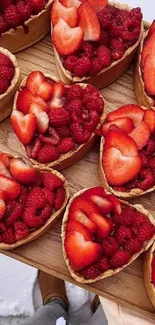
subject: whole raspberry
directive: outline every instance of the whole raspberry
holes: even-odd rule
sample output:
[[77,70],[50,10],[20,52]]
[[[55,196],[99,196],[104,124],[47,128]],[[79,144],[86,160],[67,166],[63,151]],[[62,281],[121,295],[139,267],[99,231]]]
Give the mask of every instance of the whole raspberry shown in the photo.
[[36,208],[34,207],[28,207],[24,209],[23,218],[23,219],[29,228],[36,229],[34,228],[39,228],[45,224],[46,220],[40,215],[36,214]]
[[116,238],[110,237],[109,237],[103,241],[102,244],[102,251],[104,255],[108,256],[108,257],[113,255],[118,249],[119,247],[115,239]]
[[116,240],[118,243],[120,245],[126,241],[126,240],[131,238],[132,237],[132,233],[131,229],[125,226],[122,225],[118,227],[115,233],[115,236]]
[[99,122],[100,118],[99,119],[99,114],[95,111],[90,111],[89,116],[89,121],[87,121],[84,123],[84,127],[87,128],[85,129],[91,132],[93,132],[96,128]]
[[131,238],[131,239],[127,241],[126,240],[125,249],[131,253],[132,254],[138,253],[141,249],[142,247],[142,242],[136,238]]
[[64,202],[65,196],[65,190],[62,188],[58,188],[56,191],[54,204],[56,211],[60,209],[62,206]]
[[29,235],[29,231],[28,227],[24,221],[17,221],[17,223],[16,221],[14,225],[15,231],[15,235],[16,241],[21,240],[22,240],[28,236]]
[[2,0],[0,3],[0,12],[4,12],[7,7],[13,4],[13,0]]
[[127,251],[117,250],[111,258],[110,261],[110,267],[113,269],[115,269],[123,266],[129,262],[130,257],[130,253]]
[[16,242],[15,233],[15,232],[12,228],[8,228],[3,234],[2,232],[2,240],[5,244],[9,244],[10,245]]
[[99,46],[96,52],[96,54],[102,65],[102,67],[108,67],[111,63],[112,59],[111,58],[111,53],[110,49],[103,45],[102,45],[100,46]]
[[44,221],[47,221],[50,217],[52,212],[52,208],[50,204],[46,204],[44,208],[41,212],[41,213],[40,217],[43,218]]
[[102,30],[100,36],[100,40],[98,41],[99,45],[103,45],[107,47],[109,47],[111,38],[109,32],[107,31]]
[[47,144],[46,144],[42,146],[38,154],[38,157],[37,158],[40,163],[46,163],[54,161],[59,159],[60,155],[57,148],[55,146]]
[[95,100],[93,100],[89,102],[86,104],[86,108],[89,110],[94,110],[100,114],[103,112],[104,108],[104,102],[102,98],[100,97]]
[[148,166],[152,169],[150,170],[155,171],[155,156],[153,156],[153,157],[149,159],[148,164]]
[[129,11],[127,10],[119,10],[116,14],[115,18],[120,25],[123,24],[124,24],[125,20],[129,17]]
[[41,174],[42,182],[43,186],[48,188],[48,189],[52,191],[57,188],[60,187],[64,186],[63,185],[63,181],[60,178],[53,174],[44,172],[42,173]]
[[89,139],[91,135],[91,133],[87,130],[85,130],[83,126],[81,126],[79,122],[77,122],[72,124],[73,140],[75,143],[80,144],[86,143]]
[[44,9],[46,2],[45,0],[28,0],[28,1],[31,5],[33,9],[34,14],[37,14]]
[[90,75],[95,75],[99,73],[102,69],[102,64],[100,60],[98,60],[100,59],[96,57],[91,60],[91,64]]
[[138,180],[137,187],[143,190],[144,191],[154,186],[155,184],[155,179],[153,174],[149,169],[145,168],[146,169],[141,169],[140,173],[140,177],[141,179],[139,182]]
[[83,56],[83,57],[78,59],[76,68],[74,70],[75,75],[80,78],[86,76],[88,73],[89,75],[89,73],[91,66],[91,62],[89,58],[87,56]]
[[112,16],[111,12],[109,10],[105,10],[105,7],[104,9],[100,11],[97,13],[101,27],[102,30],[109,30],[111,26]]
[[68,137],[72,134],[71,133],[68,127],[62,127],[58,128],[55,128],[55,129],[59,136],[63,138],[64,137]]
[[69,86],[71,87],[66,88],[66,96],[68,100],[74,100],[72,99],[82,98],[83,94],[83,90],[80,85],[76,84],[74,85]]
[[51,190],[46,187],[44,188],[42,188],[42,192],[43,192],[47,203],[49,203],[52,207],[54,203],[54,194]]
[[51,110],[49,114],[49,118],[50,124],[54,127],[62,127],[68,125],[70,122],[70,116],[69,112],[65,109],[61,107],[59,107],[55,109],[53,110],[55,111]]
[[67,106],[67,109],[71,112],[76,111],[80,111],[82,107],[82,99],[81,101],[78,97],[77,99],[74,99],[69,102]]
[[107,257],[103,256],[102,256],[97,263],[97,267],[101,272],[105,272],[106,271],[109,269],[110,269],[110,267]]
[[151,137],[150,137],[147,144],[145,148],[145,152],[144,150],[145,155],[149,157],[153,155],[155,151],[155,140]]
[[11,81],[13,78],[15,73],[15,69],[13,67],[3,66],[2,66],[0,70],[0,78],[3,79],[8,79],[6,80]]
[[27,21],[30,17],[32,13],[32,7],[30,3],[25,3],[25,1],[21,0],[17,3],[17,5],[16,6],[20,14],[21,20],[23,22]]
[[9,30],[9,25],[2,15],[0,15],[0,35],[4,33],[8,30]]
[[57,146],[59,143],[60,142],[60,138],[57,132],[56,132],[55,128],[51,127],[49,127],[47,132],[46,135],[41,135],[43,134],[39,135],[40,142],[41,141],[43,143],[49,144]]
[[138,20],[140,23],[143,17],[143,13],[142,15],[141,8],[139,7],[135,8],[133,8],[130,12],[130,16],[133,17],[137,18],[135,19]]
[[13,209],[12,213],[10,208],[10,214],[9,214],[7,219],[6,222],[7,226],[11,226],[18,220],[19,220],[23,213],[23,205],[22,207],[21,203],[17,202],[16,201],[13,207]]
[[38,209],[42,209],[45,205],[46,204],[46,200],[44,192],[43,192],[41,187],[34,187],[31,189],[30,190],[27,196],[27,198],[25,204],[26,207],[32,207],[32,206]]
[[83,42],[81,49],[83,50],[88,58],[92,58],[94,54],[94,50],[92,45],[88,42],[84,41],[86,42]]
[[71,72],[73,72],[77,65],[78,57],[74,55],[70,56],[68,56],[64,61],[64,65],[65,69]]
[[80,273],[84,278],[89,280],[90,279],[94,279],[98,277],[101,273],[101,272],[97,267],[96,265],[92,265],[88,267],[83,270],[80,271]]
[[4,17],[7,22],[11,28],[14,28],[20,25],[21,25],[21,19],[20,14],[16,6],[15,5],[11,5],[7,7],[4,14]]
[[85,89],[84,90],[83,101],[84,103],[88,103],[92,101],[92,100],[96,100],[95,101],[99,98],[100,94],[98,90],[93,86],[91,85],[87,85]]
[[124,30],[124,28],[122,24],[120,26],[118,23],[116,19],[115,18],[112,22],[110,30],[110,34],[112,38],[120,38],[121,32],[125,31]]
[[147,156],[145,154],[143,151],[139,151],[139,153],[138,153],[142,163],[142,167],[144,167],[144,168],[148,166],[149,165]]
[[5,232],[7,228],[6,224],[4,222],[0,222],[0,233]]
[[143,242],[147,240],[150,240],[155,233],[155,226],[149,222],[144,223],[142,226],[139,227],[137,234],[137,239],[138,239]]
[[26,204],[25,203],[28,193],[28,188],[25,186],[21,186],[21,190],[20,195],[18,198],[18,199],[22,206]]
[[114,220],[118,223],[122,225],[124,225],[129,226],[133,224],[133,220],[135,211],[132,207],[125,206],[127,207],[123,207],[122,210],[121,214],[120,215],[116,214],[113,215]]
[[7,79],[0,78],[0,95],[5,93],[9,86],[9,83]]
[[66,153],[73,150],[74,148],[74,143],[71,137],[66,138],[68,137],[64,138],[63,138],[60,143],[58,147],[59,152],[62,153]]
[[4,66],[12,67],[13,69],[13,64],[9,57],[5,55],[2,53],[0,53],[0,65],[1,67]]
[[147,219],[145,215],[137,211],[134,213],[133,223],[134,227],[138,227],[142,225],[147,222]]
[[26,152],[29,158],[36,159],[38,155],[41,148],[41,144],[42,146],[40,139],[37,137],[33,140],[27,145],[25,147]]
[[125,51],[125,48],[124,44],[117,39],[112,39],[110,47],[112,52],[112,58],[113,60],[117,60],[121,59],[121,58],[123,55]]

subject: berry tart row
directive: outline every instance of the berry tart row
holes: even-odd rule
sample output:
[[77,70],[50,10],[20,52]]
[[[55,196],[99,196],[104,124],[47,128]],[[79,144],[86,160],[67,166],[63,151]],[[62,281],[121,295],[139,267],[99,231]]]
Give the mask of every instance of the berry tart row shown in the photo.
[[154,60],[155,54],[155,21],[153,21],[153,22],[149,29],[144,35],[143,40],[142,38],[140,49],[140,53],[137,62],[134,74],[134,88],[137,101],[139,104],[148,107],[155,106],[155,85],[154,81],[155,69],[155,58]]
[[61,216],[69,198],[69,192],[67,184],[64,177],[58,172],[47,168],[45,169],[39,169],[36,167],[31,167],[24,158],[15,157],[7,153],[1,153],[0,154],[0,249],[8,250],[20,246],[33,240],[48,230],[58,219]]
[[135,260],[140,254],[148,249],[153,244],[155,237],[155,221],[152,215],[141,205],[132,205],[124,201],[120,200],[115,196],[107,191],[102,187],[95,187],[97,188],[85,189],[75,194],[68,203],[64,216],[62,226],[62,232],[63,252],[65,261],[72,276],[76,281],[83,283],[91,283],[110,276],[119,272]]
[[53,27],[52,32],[52,36],[57,66],[60,75],[63,82],[67,83],[78,82],[90,83],[94,85],[98,88],[102,88],[113,82],[123,74],[130,67],[138,47],[143,34],[143,26],[141,8],[130,9],[127,5],[122,5],[118,3],[108,4],[108,1],[96,1],[88,0],[81,2],[77,0],[55,0],[52,9],[51,18]]
[[23,80],[15,97],[13,111],[11,118],[12,126],[16,134],[26,150],[27,155],[34,164],[41,166],[54,167],[59,170],[72,165],[86,155],[92,148],[97,138],[95,131],[100,128],[106,117],[106,105],[101,95],[97,89],[91,85],[81,84],[73,85],[69,86],[64,84],[54,77],[50,75],[44,75],[39,71],[33,71],[27,78]]
[[21,80],[20,70],[17,64],[17,62],[15,56],[13,55],[7,50],[1,47],[0,48],[0,122],[4,119],[9,116],[12,110],[13,100],[15,93],[17,90],[20,84]]
[[101,184],[117,196],[127,198],[142,195],[155,190],[155,155],[154,157],[155,149],[155,110],[149,108],[143,107],[133,104],[123,106],[111,112],[107,116],[106,121],[101,130],[102,135],[100,149],[100,156],[99,169]]
[[50,13],[53,0],[2,0],[0,3],[0,45],[14,53],[24,49],[34,44],[47,35],[50,30]]
[[146,288],[147,291],[151,301],[154,307],[155,307],[155,244],[153,244],[151,248],[146,253],[144,259],[144,267],[143,272],[144,276],[144,280]]

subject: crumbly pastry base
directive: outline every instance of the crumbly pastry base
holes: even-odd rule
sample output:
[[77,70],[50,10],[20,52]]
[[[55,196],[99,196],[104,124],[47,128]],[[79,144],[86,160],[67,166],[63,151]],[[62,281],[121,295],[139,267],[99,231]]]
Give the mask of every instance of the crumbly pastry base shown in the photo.
[[155,242],[145,255],[144,257],[143,270],[144,281],[146,289],[152,304],[154,307],[155,309],[155,288],[151,281],[152,271],[152,269],[151,264],[152,266],[153,253],[155,250]]
[[[155,239],[155,234],[152,238],[152,239],[145,243],[145,244],[138,253],[134,254],[128,263],[121,267],[114,270],[111,269],[105,272],[96,278],[94,279],[87,280],[82,276],[78,276],[71,267],[69,259],[68,259],[64,244],[66,232],[66,227],[68,219],[69,211],[70,206],[74,199],[80,195],[88,189],[86,188],[76,193],[70,200],[66,208],[62,223],[61,238],[62,236],[62,247],[64,259],[70,272],[72,276],[77,282],[84,283],[92,283],[105,278],[113,275],[121,271],[126,267],[132,263],[139,255],[145,251],[147,251],[149,248],[153,243]],[[130,206],[134,208],[138,211],[142,213],[147,216],[147,217],[154,226],[155,224],[155,220],[148,210],[144,209],[144,207],[143,206],[138,204],[132,205],[125,201],[121,200],[120,201],[121,203],[125,205]],[[107,194],[110,194],[110,192],[106,191]]]
[[48,2],[45,7],[41,12],[34,16],[30,16],[32,17],[24,23],[25,27],[19,25],[16,29],[11,29],[8,31],[2,34],[0,38],[0,46],[1,46],[8,49],[9,50],[13,53],[20,51],[30,46],[31,46],[46,36],[50,30],[50,15],[51,7],[53,0],[48,0]]
[[[131,47],[126,51],[121,59],[117,61],[115,61],[108,67],[104,69],[98,74],[94,76],[88,77],[78,78],[80,77],[72,77],[71,73],[67,70],[64,67],[61,61],[61,59],[58,52],[54,46],[54,50],[56,61],[57,68],[61,79],[64,83],[68,84],[75,83],[88,83],[93,85],[100,89],[110,84],[116,80],[128,70],[131,65],[136,53],[138,49],[139,44],[143,35],[144,27],[143,28],[143,23],[142,21],[141,28],[141,32],[138,41]],[[111,0],[110,4],[120,9],[124,9],[128,10],[132,9],[126,4],[121,4],[117,2]]]
[[[0,250],[11,250],[15,248],[23,245],[34,240],[35,239],[39,237],[49,230],[52,226],[54,226],[57,221],[62,217],[66,206],[69,199],[69,188],[67,183],[63,175],[58,172],[58,171],[47,168],[40,168],[36,166],[35,168],[34,166],[32,167],[41,172],[49,172],[59,177],[64,183],[64,187],[66,194],[66,196],[63,204],[61,208],[53,214],[51,216],[47,221],[44,226],[41,227],[33,232],[30,233],[25,239],[18,241],[15,243],[10,245],[2,243],[0,243]],[[11,157],[18,158],[22,158],[18,156],[15,156],[7,152],[6,153]],[[23,161],[24,159],[25,158],[25,162],[27,162],[27,159],[24,157],[22,156]]]
[[[47,167],[48,168],[54,168],[60,171],[61,170],[70,166],[74,164],[81,159],[86,156],[88,152],[92,149],[96,142],[98,137],[93,132],[90,138],[87,143],[80,145],[79,145],[77,149],[65,154],[61,155],[59,159],[53,162],[49,163],[42,164],[37,161],[38,160],[30,159],[33,164],[36,165],[41,168]],[[104,111],[100,117],[100,121],[96,128],[99,129],[105,120],[106,118],[106,107],[107,105],[104,99],[100,93],[100,97],[103,98],[104,104]],[[17,99],[20,89],[24,88],[26,85],[26,77],[21,83],[18,91],[16,92],[14,100],[13,109],[16,110],[16,105]],[[46,77],[54,81],[59,82],[60,80],[56,77],[52,75],[48,74],[44,74],[45,76]],[[80,84],[81,87],[85,88],[88,84]],[[24,149],[25,151],[25,147],[23,145]]]
[[9,87],[5,93],[0,95],[0,121],[4,120],[7,117],[11,114],[13,103],[14,96],[19,86],[21,81],[21,77],[20,70],[17,63],[16,57],[6,49],[0,47],[0,53],[2,53],[8,57],[9,57],[12,62],[15,69],[15,74],[13,78]]

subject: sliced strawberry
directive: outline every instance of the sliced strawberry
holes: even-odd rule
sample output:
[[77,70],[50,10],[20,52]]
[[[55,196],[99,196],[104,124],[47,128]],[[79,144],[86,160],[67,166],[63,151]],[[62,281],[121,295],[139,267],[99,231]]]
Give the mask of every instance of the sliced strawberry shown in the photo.
[[91,6],[87,0],[85,1],[84,1],[78,9],[79,19],[79,26],[83,29],[84,33],[84,40],[89,41],[96,41],[100,39],[100,34],[101,30],[99,20],[95,11]]
[[21,188],[20,184],[13,180],[3,175],[0,175],[0,190],[2,190],[6,192],[7,194],[8,199],[13,200],[17,198],[20,192]]
[[45,81],[45,77],[43,73],[39,71],[34,71],[30,73],[27,78],[26,82],[26,86],[32,93],[34,95],[36,94],[41,84],[41,83]]
[[63,106],[63,103],[61,98],[57,97],[53,97],[49,105],[50,109],[53,109]]
[[155,111],[152,109],[147,109],[144,114],[144,121],[148,126],[150,130],[150,132],[153,132],[155,129]]
[[132,119],[133,122],[135,126],[136,126],[141,123],[142,119],[143,119],[144,113],[143,109],[138,105],[133,104],[129,104],[121,107],[116,110],[113,111],[108,114],[107,118],[107,122],[112,122],[116,120],[116,119],[123,118],[128,118]]
[[147,125],[143,120],[142,122],[129,133],[129,135],[135,142],[139,150],[143,148],[147,143],[149,139],[150,135],[150,131],[148,126]]
[[89,231],[92,235],[93,234],[96,232],[96,225],[81,211],[77,209],[78,210],[74,210],[69,213],[69,217],[68,218],[72,220],[74,220],[85,226]]
[[53,86],[50,82],[46,81],[45,81],[41,83],[37,91],[37,95],[41,97],[41,98],[45,100],[49,100],[52,95],[53,91]]
[[90,4],[96,12],[98,12],[102,10],[102,8],[103,10],[105,6],[108,5],[108,0],[88,0]]
[[11,117],[11,122],[13,129],[20,141],[24,144],[28,144],[32,139],[36,130],[37,124],[37,120],[34,114],[27,114],[24,116],[21,112],[13,110]]
[[1,153],[0,151],[0,160],[4,163],[7,168],[8,168],[10,164],[10,160],[7,154],[5,153]]
[[106,196],[107,200],[109,200],[112,204],[114,212],[114,213],[119,214],[120,214],[122,209],[121,208],[121,204],[118,198],[112,194],[107,194]]
[[155,257],[154,255],[152,262],[152,282],[154,285],[155,287]]
[[141,168],[141,161],[138,155],[137,147],[135,143],[132,138],[126,135],[120,133],[116,131],[109,131],[105,140],[105,149],[103,155],[103,167],[109,184],[114,185],[122,185],[131,180],[137,175]]
[[6,211],[6,206],[5,202],[1,199],[0,200],[0,221],[2,219]]
[[64,6],[68,8],[72,7],[76,7],[77,8],[81,5],[81,1],[75,0],[60,0],[60,3]]
[[126,132],[127,134],[131,132],[134,127],[134,123],[133,123],[132,119],[128,118],[119,118],[113,121],[114,122],[105,123],[102,128],[102,135],[106,135],[108,131],[111,126],[112,125],[116,125],[122,130]]
[[84,268],[89,265],[93,264],[99,257],[101,255],[102,249],[100,244],[97,244],[93,242],[85,240],[84,235],[77,232],[76,232],[69,234],[65,239],[65,243],[64,243],[67,255],[69,259],[70,263],[72,267],[75,271],[78,271]]
[[77,26],[78,20],[78,16],[77,9],[74,7],[67,8],[67,7],[63,5],[57,0],[55,0],[52,8],[51,15],[51,19],[53,26],[55,26],[61,17],[70,27],[72,27],[73,28]]
[[0,190],[0,200],[3,200],[5,202],[7,199],[7,192],[3,190]]
[[142,67],[144,66],[146,58],[149,54],[154,54],[155,52],[155,31],[153,31],[151,35],[144,43],[143,49],[141,55],[141,61]]
[[86,240],[91,241],[93,241],[93,239],[92,235],[85,226],[84,226],[80,223],[74,220],[70,220],[67,224],[66,228],[67,234],[68,235],[70,233],[74,232],[78,232],[82,234],[84,235],[82,236],[84,236]]
[[37,120],[37,128],[39,133],[42,134],[46,132],[49,126],[49,118],[47,114],[41,107],[41,106],[35,103],[32,103],[30,107],[29,112],[34,114],[36,116]]
[[2,160],[0,160],[0,174],[3,175],[4,175],[11,178],[11,176],[9,171],[5,164],[4,164]]
[[33,182],[36,178],[36,170],[33,168],[27,165],[22,159],[12,158],[10,162],[10,171],[12,176],[19,182],[23,184],[32,184]]
[[61,82],[54,82],[53,85],[53,97],[61,98],[65,93],[65,85]]
[[41,106],[44,111],[48,112],[49,108],[48,110],[48,106],[47,103],[43,100],[44,99],[39,96],[40,95],[35,95],[34,97],[34,101],[32,102],[34,102]]
[[150,94],[154,96],[155,94],[155,58],[154,54],[148,54],[146,57],[145,61],[143,74],[145,86],[147,90]]
[[26,88],[25,88],[19,92],[17,99],[17,109],[23,113],[26,114],[29,112],[30,105],[34,102],[38,103],[46,112],[48,109],[46,102],[39,96],[37,95],[34,96],[30,90]]
[[97,232],[96,233],[98,238],[102,239],[107,238],[111,231],[113,226],[111,220],[99,214],[93,213],[91,213],[90,216],[91,221],[96,224],[97,228]]
[[71,205],[70,208],[71,211],[78,210],[82,211],[84,213],[89,217],[91,215],[89,214],[93,212],[95,213],[99,213],[99,208],[95,205],[97,204],[95,204],[89,200],[86,199],[80,196],[75,199],[74,200]]
[[112,209],[113,206],[111,202],[110,202],[105,198],[106,194],[103,188],[101,187],[94,187],[96,188],[92,188],[85,191],[85,192],[80,196],[85,198],[89,200],[90,200],[98,206],[100,213],[104,214],[108,214]]
[[148,36],[149,38],[155,30],[155,21],[154,19],[149,29]]

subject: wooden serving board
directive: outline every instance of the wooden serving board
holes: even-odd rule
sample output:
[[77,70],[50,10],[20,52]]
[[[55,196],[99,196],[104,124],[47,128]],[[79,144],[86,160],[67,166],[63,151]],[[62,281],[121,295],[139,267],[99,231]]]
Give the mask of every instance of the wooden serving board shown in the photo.
[[[77,284],[99,295],[113,300],[133,309],[140,311],[140,313],[155,319],[155,311],[150,302],[144,286],[142,274],[142,258],[140,257],[128,267],[118,274],[90,285],[83,285]],[[1,252],[7,255],[38,268],[48,273],[73,283],[76,283],[71,277],[62,256],[61,243],[61,222],[38,239],[21,247],[9,252]],[[30,48],[21,52],[16,56],[24,78],[31,70],[40,70],[46,73],[50,73],[58,76],[50,36],[48,36],[43,40]],[[61,172],[66,178],[69,184],[71,195],[84,188],[100,185],[98,174],[98,163],[99,143],[85,158],[77,163],[73,166]],[[133,89],[132,70],[130,70],[117,81],[101,91],[102,94],[108,103],[108,109],[109,111],[128,103],[136,103]],[[12,153],[25,154],[18,140],[12,131],[9,118],[0,124],[0,150],[7,150]],[[155,214],[154,192],[147,195],[133,200],[132,203],[140,203]]]

